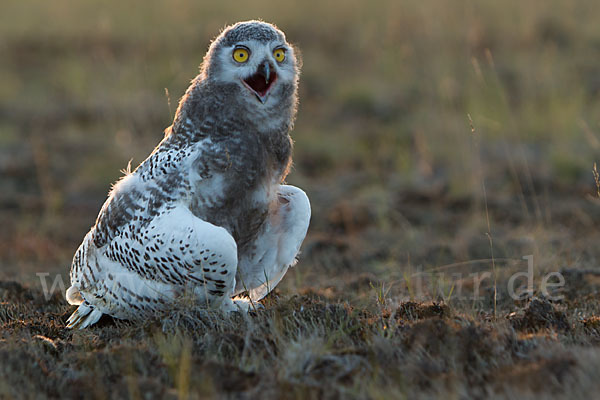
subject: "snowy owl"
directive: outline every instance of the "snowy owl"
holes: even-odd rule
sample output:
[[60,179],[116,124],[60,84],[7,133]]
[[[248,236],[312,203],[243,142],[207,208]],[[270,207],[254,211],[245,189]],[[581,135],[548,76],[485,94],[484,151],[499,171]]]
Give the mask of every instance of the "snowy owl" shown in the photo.
[[[195,78],[180,101],[173,123],[165,132],[165,136],[148,158],[114,185],[93,226],[74,255],[70,273],[71,285],[66,294],[68,302],[79,306],[67,322],[69,327],[84,328],[98,321],[103,314],[125,319],[138,319],[158,310],[168,309],[182,299],[192,299],[195,304],[227,311],[248,309],[251,302],[261,299],[275,287],[295,260],[308,228],[310,217],[310,203],[303,190],[283,184],[291,166],[292,141],[289,135],[296,113],[300,60],[293,47],[287,43],[284,33],[271,24],[259,21],[249,21],[235,24],[224,29],[211,44],[201,66],[200,74]],[[246,291],[250,299],[233,297]]]

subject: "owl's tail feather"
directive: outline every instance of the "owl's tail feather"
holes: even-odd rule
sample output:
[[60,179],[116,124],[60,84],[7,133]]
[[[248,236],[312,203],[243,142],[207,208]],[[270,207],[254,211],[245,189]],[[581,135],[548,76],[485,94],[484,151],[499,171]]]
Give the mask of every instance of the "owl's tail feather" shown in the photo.
[[97,323],[103,313],[96,309],[88,303],[84,301],[70,317],[67,321],[67,328],[71,329],[76,328],[83,329],[91,325]]

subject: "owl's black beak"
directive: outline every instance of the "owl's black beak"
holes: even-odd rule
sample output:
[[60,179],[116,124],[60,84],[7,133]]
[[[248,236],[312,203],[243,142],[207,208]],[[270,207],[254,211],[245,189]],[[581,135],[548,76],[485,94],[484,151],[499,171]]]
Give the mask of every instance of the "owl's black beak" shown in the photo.
[[264,104],[270,89],[277,78],[277,74],[272,68],[268,60],[264,60],[258,67],[256,73],[243,80],[243,82],[257,97]]
[[265,80],[265,82],[268,86],[269,82],[270,76],[270,66],[269,62],[265,60],[264,62],[259,65],[258,71],[257,69],[257,74],[264,76]]

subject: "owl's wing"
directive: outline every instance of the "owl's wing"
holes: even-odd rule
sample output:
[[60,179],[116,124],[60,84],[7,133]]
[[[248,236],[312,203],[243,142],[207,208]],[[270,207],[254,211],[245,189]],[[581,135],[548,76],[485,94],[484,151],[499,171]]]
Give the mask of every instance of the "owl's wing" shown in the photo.
[[[83,327],[95,322],[103,312],[120,318],[134,318],[139,317],[156,308],[162,308],[190,290],[195,300],[211,305],[228,304],[233,290],[237,265],[237,247],[233,238],[226,230],[199,219],[185,205],[177,205],[160,212],[147,227],[134,234],[126,229],[103,247],[91,252],[84,264],[77,267],[78,272],[72,274],[72,283],[84,300],[68,325],[72,327],[82,323]],[[87,314],[94,316],[88,320]]]
[[[224,264],[235,272],[237,252],[234,240],[224,229],[197,218],[180,200],[190,191],[190,179],[205,179],[218,170],[219,157],[200,157],[203,151],[212,151],[212,143],[208,140],[180,150],[177,146],[161,146],[133,173],[128,175],[116,185],[102,208],[95,226],[90,233],[89,241],[97,256],[97,266],[85,257],[85,252],[77,251],[71,271],[72,282],[80,282],[85,287],[100,286],[98,295],[104,295],[106,284],[93,284],[111,278],[123,272],[134,280],[140,278],[151,283],[180,286],[190,283],[204,284],[210,295],[220,296],[225,293],[226,279],[222,279]],[[101,278],[94,274],[94,268],[100,269]]]
[[[219,263],[218,259],[231,252],[236,253],[234,240],[226,231],[196,217],[184,204],[173,202],[170,195],[156,188],[141,193],[133,189],[122,191],[122,185],[116,192],[111,203],[104,207],[101,221],[93,233],[94,243],[101,253],[114,262],[146,279],[177,285],[185,285],[190,279],[205,284],[202,272],[212,271],[214,265]],[[229,237],[223,240],[223,246],[216,238],[225,235]],[[135,185],[124,181],[124,185]],[[140,178],[132,175],[131,180]],[[232,251],[231,244],[235,247]]]
[[253,251],[240,257],[238,271],[239,278],[234,293],[237,294],[247,290],[250,297],[253,301],[259,300],[268,294],[281,280],[290,266],[294,265],[301,245],[306,235],[311,215],[310,203],[307,196],[302,190],[292,186],[279,185],[277,208],[271,213],[252,246]]
[[[106,246],[103,253],[110,259],[117,262],[127,269],[146,279],[176,285],[185,285],[189,283],[206,284],[220,280],[219,276],[227,274],[228,264],[236,264],[237,250],[236,243],[226,230],[199,219],[185,205],[178,205],[160,212],[148,225],[137,232],[125,232]],[[223,289],[214,286],[211,290]]]
[[155,150],[134,172],[127,175],[115,184],[107,200],[102,207],[95,224],[94,241],[96,247],[101,247],[117,236],[123,235],[126,229],[136,229],[140,226],[144,226],[159,214],[164,207],[190,194],[192,182],[210,179],[214,173],[221,169],[226,157],[215,151],[215,146],[210,139],[206,138],[193,144],[186,145],[165,139]]

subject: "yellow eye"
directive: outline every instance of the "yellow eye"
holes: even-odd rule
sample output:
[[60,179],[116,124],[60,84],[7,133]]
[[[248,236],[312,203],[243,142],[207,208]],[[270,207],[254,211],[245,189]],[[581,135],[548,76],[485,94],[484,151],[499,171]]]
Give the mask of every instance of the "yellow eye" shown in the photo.
[[247,49],[243,48],[236,48],[233,52],[233,58],[236,62],[241,63],[243,63],[247,61],[249,57],[249,52]]
[[285,59],[285,51],[282,49],[276,49],[275,51],[274,49],[273,55],[277,62],[283,62]]

